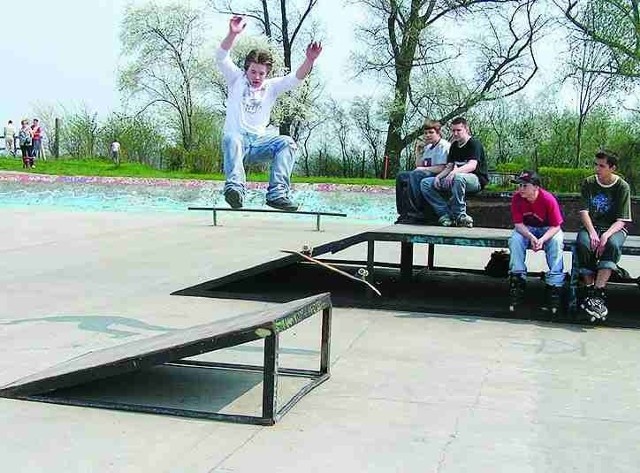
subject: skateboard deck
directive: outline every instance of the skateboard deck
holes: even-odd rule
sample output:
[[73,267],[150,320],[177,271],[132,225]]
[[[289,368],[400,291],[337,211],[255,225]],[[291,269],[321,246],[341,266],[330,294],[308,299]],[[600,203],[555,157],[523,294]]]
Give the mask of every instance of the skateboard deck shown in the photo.
[[337,273],[341,275],[357,282],[364,284],[378,295],[381,296],[380,291],[371,284],[365,279],[367,272],[362,267],[359,271],[363,278],[359,278],[337,268],[329,264],[316,259],[309,255],[304,252],[299,251],[287,250],[281,250],[282,252],[290,254],[295,254],[308,261],[319,265],[329,270]]

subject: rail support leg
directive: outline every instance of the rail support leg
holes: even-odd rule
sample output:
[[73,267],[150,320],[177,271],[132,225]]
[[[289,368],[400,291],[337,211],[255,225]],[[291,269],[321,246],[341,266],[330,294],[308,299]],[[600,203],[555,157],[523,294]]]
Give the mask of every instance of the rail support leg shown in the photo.
[[406,282],[410,281],[412,279],[413,271],[413,243],[409,242],[401,242],[401,254],[400,263],[401,281]]

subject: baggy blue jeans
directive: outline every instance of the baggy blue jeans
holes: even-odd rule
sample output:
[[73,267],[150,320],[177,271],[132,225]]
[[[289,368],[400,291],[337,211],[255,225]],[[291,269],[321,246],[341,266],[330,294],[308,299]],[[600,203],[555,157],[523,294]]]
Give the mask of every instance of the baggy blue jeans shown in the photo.
[[[449,215],[455,220],[461,215],[466,215],[466,193],[478,193],[481,189],[480,182],[476,174],[470,173],[460,173],[454,175],[450,188],[446,188],[436,189],[433,184],[435,177],[428,177],[422,180],[420,184],[420,188],[423,196],[427,203],[431,205],[438,217]],[[449,201],[445,200],[442,193],[451,193]],[[440,184],[446,186],[444,179],[440,179]]]
[[297,145],[291,137],[283,135],[263,136],[247,133],[239,134],[224,134],[223,139],[224,170],[226,178],[224,192],[233,189],[239,192],[244,197],[246,190],[246,177],[244,163],[249,164],[269,161],[271,163],[269,183],[266,196],[266,200],[270,201],[289,196],[290,188],[290,178],[295,162]]
[[[598,259],[591,247],[590,238],[588,232],[584,229],[580,229],[577,235],[576,244],[576,249],[578,262],[579,274],[584,275],[591,275],[596,273],[600,269],[608,269],[615,270],[623,252],[621,251],[627,236],[627,232],[620,230],[609,237],[602,254]],[[602,235],[606,229],[596,228],[598,235]]]
[[[563,286],[564,280],[563,249],[564,245],[563,240],[563,233],[561,229],[549,240],[544,243],[543,248],[549,270],[545,279],[546,284],[559,287]],[[525,262],[527,249],[530,247],[530,240],[515,230],[514,230],[509,240],[510,261],[509,268],[510,274],[526,277],[527,270]],[[527,226],[528,230],[537,238],[542,237],[549,227],[535,227]]]

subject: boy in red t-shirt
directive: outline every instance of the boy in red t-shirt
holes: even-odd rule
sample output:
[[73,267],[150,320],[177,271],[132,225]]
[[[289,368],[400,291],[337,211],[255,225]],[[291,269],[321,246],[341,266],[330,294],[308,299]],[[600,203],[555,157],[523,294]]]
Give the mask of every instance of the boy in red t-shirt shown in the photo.
[[523,170],[513,182],[519,186],[512,199],[511,210],[514,229],[509,241],[510,257],[510,311],[515,311],[518,304],[521,303],[526,283],[527,269],[525,263],[527,249],[545,252],[547,264],[549,268],[545,278],[546,286],[546,299],[544,308],[555,314],[559,310],[561,297],[561,292],[564,282],[563,249],[563,234],[561,227],[563,220],[558,202],[552,194],[541,187],[540,179],[536,172],[529,170]]

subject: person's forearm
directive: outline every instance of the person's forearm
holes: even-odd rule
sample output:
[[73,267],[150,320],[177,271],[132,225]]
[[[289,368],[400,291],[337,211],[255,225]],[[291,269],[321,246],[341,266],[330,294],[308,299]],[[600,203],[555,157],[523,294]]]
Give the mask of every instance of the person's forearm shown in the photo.
[[445,167],[437,176],[437,177],[442,178],[446,177],[452,170],[453,168],[453,163],[448,163]]
[[229,32],[225,38],[222,41],[220,45],[221,48],[227,51],[231,50],[235,41],[237,34],[230,32]]
[[311,71],[313,67],[314,63],[313,61],[307,58],[306,58],[304,62],[300,65],[296,72],[296,78],[300,80],[302,80],[306,78],[306,77]]
[[609,228],[606,232],[603,233],[603,236],[609,237],[624,228],[626,224],[624,221],[620,220],[616,220]]
[[588,211],[580,211],[580,219],[587,232],[591,234],[591,233],[595,232],[595,229],[589,215]]
[[552,238],[560,231],[560,226],[556,226],[552,227],[549,227],[547,231],[543,234],[539,241],[543,243],[550,240]]
[[523,236],[528,239],[532,239],[534,236],[529,230],[527,226],[525,224],[521,223],[515,223],[514,226],[516,231]]
[[456,168],[455,169],[455,173],[473,173],[475,170],[477,166],[477,161],[473,160],[470,160],[465,164]]
[[438,174],[443,171],[444,167],[444,165],[435,165],[433,166],[417,166],[416,169],[422,171],[426,172],[430,172],[434,174]]

